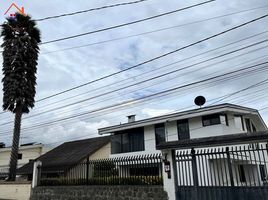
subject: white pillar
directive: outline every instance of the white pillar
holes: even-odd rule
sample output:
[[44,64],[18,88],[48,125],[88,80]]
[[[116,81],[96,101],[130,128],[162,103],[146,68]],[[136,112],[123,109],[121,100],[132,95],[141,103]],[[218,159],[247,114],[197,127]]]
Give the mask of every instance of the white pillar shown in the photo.
[[36,161],[35,163],[34,161],[33,169],[33,173],[32,184],[32,188],[35,188],[38,184],[38,180],[40,172],[39,173],[40,168],[42,165],[41,161]]
[[[173,162],[172,155],[172,151],[170,150],[164,150],[162,151],[163,159],[163,177],[164,189],[168,194],[169,200],[176,200],[176,185],[175,187],[176,182],[174,170],[173,166],[177,163],[175,163]],[[170,164],[170,173],[170,177],[168,177],[169,175],[166,171],[167,169],[165,166],[165,162]]]

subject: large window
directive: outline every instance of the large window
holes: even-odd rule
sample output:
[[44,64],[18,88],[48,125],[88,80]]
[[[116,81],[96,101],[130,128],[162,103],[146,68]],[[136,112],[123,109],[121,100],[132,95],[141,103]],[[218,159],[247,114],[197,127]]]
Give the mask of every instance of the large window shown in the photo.
[[155,127],[155,131],[156,145],[157,145],[166,141],[165,136],[165,131],[166,133],[165,128],[166,130],[165,126],[165,123],[160,123],[162,124],[156,124]]
[[132,129],[124,131],[116,132],[112,137],[111,148],[112,154],[123,153],[140,151],[144,151],[145,150],[144,143],[144,129],[142,128],[135,128],[137,129]]
[[180,120],[177,122],[178,132],[178,136],[179,140],[181,140],[190,139],[189,126],[188,119],[184,119],[186,120]]

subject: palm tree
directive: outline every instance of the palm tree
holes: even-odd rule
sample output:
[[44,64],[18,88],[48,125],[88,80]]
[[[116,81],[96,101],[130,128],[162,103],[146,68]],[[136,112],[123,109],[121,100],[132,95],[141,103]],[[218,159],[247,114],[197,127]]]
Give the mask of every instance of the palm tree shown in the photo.
[[35,21],[31,19],[31,17],[17,13],[15,18],[7,18],[7,22],[2,25],[2,29],[1,36],[3,36],[3,44],[1,45],[4,49],[3,54],[3,74],[4,76],[2,80],[3,84],[3,109],[10,111],[15,114],[15,118],[14,127],[12,149],[9,168],[9,181],[15,181],[16,177],[19,142],[20,138],[21,123],[22,113],[29,113],[29,109],[34,107],[35,100],[34,99],[36,92],[35,85],[36,87],[36,79],[37,63],[39,51],[39,44],[41,41],[40,36],[40,32],[36,25]]

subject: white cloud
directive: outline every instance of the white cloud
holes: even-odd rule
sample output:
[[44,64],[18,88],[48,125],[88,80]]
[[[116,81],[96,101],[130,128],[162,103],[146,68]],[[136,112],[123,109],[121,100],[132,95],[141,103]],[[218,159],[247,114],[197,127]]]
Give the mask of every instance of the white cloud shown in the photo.
[[148,117],[154,117],[170,113],[173,111],[171,110],[164,110],[154,109],[146,108],[142,110],[142,114],[144,114]]

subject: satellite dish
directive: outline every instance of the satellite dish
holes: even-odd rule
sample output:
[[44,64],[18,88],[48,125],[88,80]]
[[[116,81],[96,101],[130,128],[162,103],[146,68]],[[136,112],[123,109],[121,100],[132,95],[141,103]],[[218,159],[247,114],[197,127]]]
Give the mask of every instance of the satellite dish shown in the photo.
[[202,106],[206,103],[206,101],[205,97],[201,96],[197,96],[199,97],[196,97],[194,101],[196,105],[201,107]]

